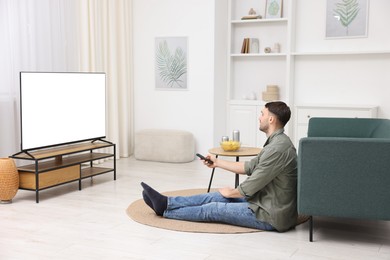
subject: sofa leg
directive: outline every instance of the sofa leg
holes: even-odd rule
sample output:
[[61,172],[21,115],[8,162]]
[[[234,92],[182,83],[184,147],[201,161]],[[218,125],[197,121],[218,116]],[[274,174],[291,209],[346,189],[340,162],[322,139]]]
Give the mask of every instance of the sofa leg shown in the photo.
[[313,242],[313,216],[310,216],[309,221],[309,238],[310,242]]

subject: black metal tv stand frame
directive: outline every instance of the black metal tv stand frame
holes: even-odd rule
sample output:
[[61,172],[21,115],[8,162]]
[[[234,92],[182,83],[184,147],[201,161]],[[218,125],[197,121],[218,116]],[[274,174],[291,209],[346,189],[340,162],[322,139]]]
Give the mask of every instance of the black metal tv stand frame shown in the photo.
[[[34,163],[21,166],[18,167],[19,177],[19,189],[36,191],[36,203],[39,203],[39,191],[75,181],[79,181],[79,190],[82,189],[81,181],[83,179],[99,175],[113,171],[114,179],[116,181],[116,149],[115,144],[105,140],[99,139],[87,142],[83,142],[51,148],[34,150],[35,151],[22,151],[9,157],[19,160],[25,160],[34,161]],[[98,165],[92,165],[95,160],[107,159],[105,158],[112,158],[112,167],[102,167]],[[96,150],[106,148],[112,149],[112,152],[103,153]]]

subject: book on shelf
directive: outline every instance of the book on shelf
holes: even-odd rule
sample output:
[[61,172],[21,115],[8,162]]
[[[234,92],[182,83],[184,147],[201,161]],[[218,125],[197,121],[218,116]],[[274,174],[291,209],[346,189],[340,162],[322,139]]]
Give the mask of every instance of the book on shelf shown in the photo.
[[262,19],[262,16],[260,15],[246,15],[242,17],[241,20],[249,20],[258,19]]
[[245,52],[243,53],[249,53],[249,43],[250,39],[248,38],[246,38],[245,45]]
[[244,38],[243,41],[241,51],[241,53],[245,53],[246,41],[247,38]]
[[244,38],[243,41],[241,51],[241,53],[259,53],[259,39],[257,38]]

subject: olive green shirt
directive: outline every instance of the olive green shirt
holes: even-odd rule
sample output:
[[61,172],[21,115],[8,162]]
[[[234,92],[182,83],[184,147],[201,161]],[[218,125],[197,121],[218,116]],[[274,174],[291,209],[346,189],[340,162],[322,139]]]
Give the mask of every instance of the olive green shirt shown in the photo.
[[257,219],[269,223],[277,230],[281,232],[288,230],[296,225],[297,215],[297,157],[296,150],[288,136],[284,134],[284,129],[279,129],[269,137],[266,144],[257,157],[245,162],[245,172],[249,177],[239,185],[238,190],[246,198],[255,214]]

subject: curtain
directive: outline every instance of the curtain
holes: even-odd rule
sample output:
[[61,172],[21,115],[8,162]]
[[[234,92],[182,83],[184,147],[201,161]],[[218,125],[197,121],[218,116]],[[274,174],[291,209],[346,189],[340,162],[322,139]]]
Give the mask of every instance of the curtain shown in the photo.
[[38,1],[22,0],[0,0],[0,110],[0,157],[6,157],[20,151],[19,71],[102,71],[107,73],[107,139],[117,144],[117,155],[126,157],[132,154],[133,127],[132,118],[132,75],[131,62],[132,58],[131,47],[131,1],[121,0],[102,0],[98,1],[76,0],[42,0]]
[[77,27],[73,20],[68,18],[74,13],[77,1],[51,0],[30,1],[28,0],[1,0],[0,3],[0,81],[0,157],[6,157],[21,150],[20,129],[19,92],[19,71],[66,71],[70,70],[74,71],[78,71],[77,31],[73,29]]
[[11,11],[8,5],[8,2],[0,1],[0,69],[0,146],[0,157],[5,157],[16,151],[18,144],[21,140],[17,137],[18,121],[16,105],[17,97],[17,77],[12,77],[12,75],[17,73],[11,65],[13,62],[12,56],[10,54],[14,52],[14,47],[10,44],[12,36],[9,29],[12,22],[11,19]]
[[107,73],[108,100],[108,139],[117,144],[117,151],[120,157],[127,157],[131,155],[133,151],[133,110],[132,63],[132,54],[131,50],[132,38],[131,20],[132,18],[131,1],[125,0],[110,0],[106,1],[94,0],[80,1],[80,8],[79,21],[81,33],[80,34],[81,39],[80,60],[81,69],[85,71],[103,71]]

